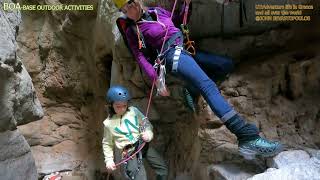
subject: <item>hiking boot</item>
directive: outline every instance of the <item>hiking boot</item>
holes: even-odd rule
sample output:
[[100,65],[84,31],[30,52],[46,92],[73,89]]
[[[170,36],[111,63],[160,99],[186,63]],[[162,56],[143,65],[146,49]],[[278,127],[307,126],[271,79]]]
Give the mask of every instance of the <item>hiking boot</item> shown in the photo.
[[269,157],[273,156],[277,154],[283,150],[283,147],[280,142],[272,141],[270,141],[264,138],[260,137],[254,140],[242,142],[239,142],[239,151],[242,156],[244,156],[245,159],[254,159],[256,155],[259,155],[263,157]]
[[183,91],[185,102],[187,106],[191,111],[196,112],[195,103],[194,105],[194,100],[189,91],[185,88],[184,87]]

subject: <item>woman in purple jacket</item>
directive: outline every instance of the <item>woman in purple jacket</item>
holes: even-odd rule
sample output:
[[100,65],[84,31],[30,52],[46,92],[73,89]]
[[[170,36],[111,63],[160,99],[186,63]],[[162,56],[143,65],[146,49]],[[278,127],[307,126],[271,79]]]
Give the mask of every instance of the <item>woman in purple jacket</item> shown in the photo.
[[[198,52],[196,56],[192,57],[187,51],[182,50],[183,42],[183,37],[181,31],[176,26],[182,23],[182,12],[171,19],[171,13],[161,7],[149,8],[144,7],[141,0],[113,0],[115,4],[133,23],[134,28],[128,28],[125,34],[133,54],[139,65],[146,73],[151,80],[157,80],[156,85],[160,84],[153,66],[154,59],[148,59],[141,49],[140,39],[139,34],[142,33],[146,47],[160,52],[167,29],[168,30],[166,42],[165,43],[163,55],[166,61],[166,68],[170,70],[175,75],[180,77],[189,84],[195,87],[205,99],[211,108],[231,132],[237,136],[239,149],[240,154],[247,158],[254,158],[256,154],[266,157],[275,155],[282,150],[282,145],[278,142],[273,142],[259,136],[259,129],[254,125],[246,122],[221,95],[214,81],[218,76],[225,75],[233,69],[233,65],[231,60],[226,58],[205,53]],[[159,95],[166,96],[170,95],[166,88],[163,88]],[[191,0],[186,0],[186,3],[190,3]]]

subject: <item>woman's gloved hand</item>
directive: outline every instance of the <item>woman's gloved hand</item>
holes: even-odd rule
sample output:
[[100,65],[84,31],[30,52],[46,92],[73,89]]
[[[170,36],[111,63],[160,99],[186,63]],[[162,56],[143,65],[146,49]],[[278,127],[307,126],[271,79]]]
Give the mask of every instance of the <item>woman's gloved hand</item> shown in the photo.
[[106,167],[109,172],[116,170],[116,167],[114,161],[112,160],[113,161],[109,161],[106,163]]

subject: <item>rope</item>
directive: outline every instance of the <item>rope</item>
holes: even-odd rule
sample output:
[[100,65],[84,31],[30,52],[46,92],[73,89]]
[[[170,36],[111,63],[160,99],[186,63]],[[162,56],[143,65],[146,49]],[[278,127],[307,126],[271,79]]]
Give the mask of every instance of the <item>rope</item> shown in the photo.
[[138,44],[139,48],[140,49],[143,47],[143,43],[140,36],[140,31],[138,26],[136,23],[137,34],[138,38],[138,42],[139,46]]
[[154,89],[155,83],[156,80],[154,78],[153,83],[151,89],[150,96],[149,94],[149,99],[146,112],[146,117],[148,117],[150,107],[152,98],[152,94]]
[[183,24],[186,25],[187,23],[188,14],[189,8],[189,3],[186,3],[185,10],[184,8],[184,13]]

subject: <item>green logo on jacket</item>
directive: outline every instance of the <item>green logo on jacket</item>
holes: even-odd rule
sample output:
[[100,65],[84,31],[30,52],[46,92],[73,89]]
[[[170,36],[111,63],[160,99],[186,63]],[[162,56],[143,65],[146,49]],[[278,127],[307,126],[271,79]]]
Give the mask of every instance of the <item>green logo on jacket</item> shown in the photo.
[[130,126],[134,129],[138,131],[139,130],[138,123],[138,119],[136,115],[135,117],[135,124],[133,124],[130,120],[126,119],[124,119],[124,123],[127,129],[128,133],[122,131],[117,127],[116,126],[115,131],[119,133],[120,134],[125,135],[129,140],[129,141],[133,142],[134,138],[132,134],[132,128],[131,130]]

